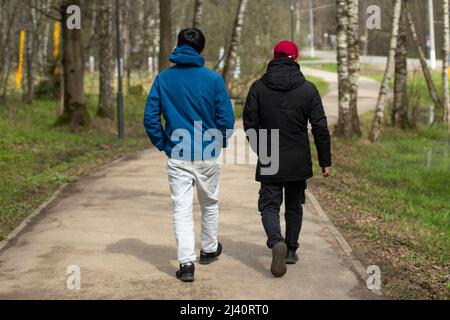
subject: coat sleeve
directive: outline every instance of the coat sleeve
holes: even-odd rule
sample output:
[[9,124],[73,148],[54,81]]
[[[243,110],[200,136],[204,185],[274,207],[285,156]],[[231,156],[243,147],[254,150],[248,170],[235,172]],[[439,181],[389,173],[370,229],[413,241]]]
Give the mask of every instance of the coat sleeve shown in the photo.
[[160,151],[164,151],[167,143],[165,134],[164,129],[161,122],[161,116],[162,112],[160,95],[160,91],[159,78],[157,77],[154,82],[153,86],[149,95],[147,99],[144,117],[144,126],[147,133],[153,145]]
[[[256,84],[254,83],[250,89],[246,101],[243,115],[244,129],[247,132],[250,130],[254,130],[258,136],[258,131],[260,127],[259,112],[259,108],[258,104]],[[252,150],[256,153],[258,153],[258,142],[254,143],[254,141],[250,138],[248,134],[247,134],[247,138],[248,138],[251,145]]]
[[331,142],[327,119],[324,109],[321,97],[317,89],[318,88],[314,88],[314,96],[311,103],[309,118],[312,126],[312,132],[318,154],[320,168],[329,167],[332,165],[331,148]]
[[235,122],[234,112],[228,92],[223,79],[220,75],[216,80],[215,101],[216,111],[215,120],[216,126],[220,131],[224,139],[223,142],[223,147],[226,148],[228,144],[228,139],[232,136],[234,128]]

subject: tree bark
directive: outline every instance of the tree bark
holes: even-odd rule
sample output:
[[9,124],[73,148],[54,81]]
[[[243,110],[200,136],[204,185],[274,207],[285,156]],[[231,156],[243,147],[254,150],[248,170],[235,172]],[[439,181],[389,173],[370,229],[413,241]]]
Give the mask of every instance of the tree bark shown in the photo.
[[11,27],[17,18],[17,12],[19,11],[19,7],[11,2],[6,1],[1,3],[0,18],[0,26],[2,30],[6,30],[0,38],[0,104],[4,103],[6,100],[8,89],[8,84],[12,62],[12,55],[14,51],[11,48],[11,43],[13,39],[13,34],[14,28]]
[[31,104],[34,94],[34,70],[33,66],[34,56],[34,38],[33,34],[34,30],[33,26],[32,17],[31,19],[32,13],[30,16],[28,31],[27,29],[26,34],[25,62],[26,68],[26,86],[24,89],[23,101],[27,104]]
[[[43,38],[42,42],[41,61],[41,73],[43,74],[47,74],[49,69],[49,61],[48,52],[49,44],[49,40],[51,36],[51,26],[53,21],[46,19],[45,18],[45,22]],[[52,0],[47,0],[47,4],[45,6],[45,10],[48,11],[52,8]]]
[[358,113],[358,95],[359,85],[358,87],[360,68],[360,51],[359,28],[359,0],[348,0],[348,32],[347,30],[348,38],[348,49],[349,71],[350,110],[352,119],[352,134],[356,134],[360,137],[362,134],[360,126],[360,121]]
[[390,47],[387,62],[386,68],[383,79],[378,98],[374,117],[370,134],[370,139],[372,142],[376,142],[381,138],[382,129],[385,119],[385,109],[386,99],[392,77],[394,66],[394,61],[397,44],[399,28],[400,16],[401,16],[402,0],[396,0],[394,5],[394,9],[392,25],[392,29],[390,43]]
[[193,27],[196,28],[200,29],[202,24],[203,14],[203,0],[195,0],[194,18],[193,21]]
[[169,58],[173,48],[172,37],[172,11],[171,0],[159,0],[160,12],[160,41],[159,64],[159,73],[170,67],[170,63]]
[[429,68],[424,50],[420,44],[414,21],[410,12],[408,4],[406,4],[407,8],[407,17],[410,31],[414,44],[414,46],[418,48],[419,57],[423,72],[427,85],[431,98],[434,104],[436,110],[442,109],[442,104],[432,78],[432,76]]
[[334,134],[339,137],[352,138],[352,118],[350,106],[350,88],[348,52],[348,33],[347,33],[349,22],[347,14],[348,9],[346,0],[336,0],[337,37],[337,50],[338,72],[338,82],[339,104],[339,115],[338,122],[336,126]]
[[443,93],[443,104],[444,108],[443,117],[443,122],[447,124],[449,123],[450,106],[449,85],[449,58],[450,36],[450,32],[449,9],[449,0],[442,0],[443,8],[443,56],[443,67],[442,71]]
[[126,74],[126,83],[127,91],[129,91],[131,86],[131,75],[132,71],[131,58],[131,50],[132,52],[131,43],[131,32],[130,27],[131,29],[130,18],[130,5],[129,1],[126,1],[123,7],[123,20],[122,18],[123,29],[124,57],[124,66]]
[[108,0],[98,0],[97,5],[98,14],[97,15],[98,19],[97,23],[98,27],[99,51],[99,71],[100,69],[99,86],[100,90],[99,95],[99,104],[97,114],[100,117],[114,120],[114,113],[113,90],[112,75],[114,66],[112,54],[113,52],[112,34],[113,30],[112,31],[113,12],[112,1]]
[[32,104],[32,101],[34,97],[34,81],[35,77],[34,72],[35,72],[34,63],[36,54],[38,50],[37,46],[39,35],[40,24],[38,21],[36,9],[33,7],[30,9],[27,24],[26,47],[25,55],[26,65],[26,71],[27,75],[26,80],[26,87],[24,93],[23,101],[28,104]]
[[233,27],[232,39],[228,49],[222,74],[225,82],[229,87],[230,84],[231,76],[236,64],[237,57],[238,51],[241,41],[242,32],[244,23],[247,4],[248,4],[248,0],[240,0],[239,2],[235,20]]
[[142,26],[141,33],[142,44],[140,46],[140,59],[139,64],[141,68],[147,70],[149,66],[148,65],[148,58],[150,54],[150,48],[154,45],[151,40],[150,22],[152,9],[154,11],[154,3],[150,0],[143,0],[143,8],[139,14],[139,21],[141,21],[141,28]]
[[408,119],[408,103],[407,80],[408,73],[407,54],[408,53],[407,46],[407,22],[405,0],[403,0],[403,3],[400,21],[397,50],[395,56],[395,72],[394,95],[394,102],[391,116],[392,126],[400,126],[404,131],[409,127]]
[[94,55],[93,50],[96,46],[96,41],[98,41],[98,31],[101,31],[97,29],[99,17],[98,19],[98,11],[99,13],[98,6],[99,6],[98,1],[92,1],[90,4],[91,7],[89,9],[91,12],[90,30],[89,35],[89,40],[87,41],[87,45],[85,48],[86,54],[83,56],[88,59],[89,59],[89,57]]
[[82,33],[80,29],[69,30],[67,27],[67,18],[68,20],[67,8],[71,5],[77,5],[81,7],[81,0],[65,0],[61,5],[60,10],[62,21],[62,58],[64,85],[64,94],[63,113],[58,120],[57,124],[69,124],[75,127],[86,126],[90,123],[90,116],[86,105],[84,93],[84,74],[82,38]]

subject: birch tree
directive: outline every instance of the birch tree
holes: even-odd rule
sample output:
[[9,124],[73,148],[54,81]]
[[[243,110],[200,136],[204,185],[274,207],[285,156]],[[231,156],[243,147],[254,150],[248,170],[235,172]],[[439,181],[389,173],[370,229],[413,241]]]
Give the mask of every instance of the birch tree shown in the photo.
[[25,52],[26,70],[26,86],[23,92],[23,101],[28,104],[31,104],[33,99],[34,93],[34,59],[36,51],[35,45],[37,38],[37,34],[38,28],[37,24],[36,9],[32,6],[28,11],[26,34],[26,48]]
[[195,0],[194,16],[193,23],[193,27],[196,28],[201,28],[203,16],[203,0]]
[[159,63],[159,71],[161,72],[169,67],[170,63],[169,58],[173,48],[172,45],[172,11],[171,0],[159,0],[160,12],[160,40]]
[[381,136],[382,128],[384,124],[385,118],[385,110],[386,100],[390,84],[392,77],[394,66],[394,61],[397,44],[399,28],[399,25],[403,0],[396,0],[394,5],[394,9],[392,23],[392,30],[391,34],[390,45],[386,67],[378,98],[374,117],[370,134],[370,140],[373,142],[377,142]]
[[348,57],[348,34],[347,32],[349,23],[349,19],[347,13],[347,0],[336,0],[337,37],[337,51],[338,73],[339,112],[339,117],[337,125],[335,129],[335,135],[340,137],[351,138],[352,134],[352,118],[350,106],[350,81]]
[[8,84],[13,57],[14,52],[11,47],[12,41],[14,40],[14,36],[15,28],[13,27],[15,22],[18,18],[18,14],[20,7],[9,1],[0,2],[0,28],[5,31],[0,33],[0,104],[4,102],[6,98],[8,91]]
[[361,133],[360,122],[358,112],[358,91],[359,87],[358,85],[360,69],[360,52],[359,29],[359,0],[347,0],[348,14],[348,28],[347,32],[348,38],[348,51],[349,73],[349,84],[350,100],[351,124],[352,134],[356,134],[361,137]]
[[[42,48],[40,52],[40,57],[41,73],[45,75],[48,71],[48,67],[49,61],[48,54],[49,40],[51,36],[51,24],[52,20],[48,19],[45,19],[44,25],[45,24],[42,37]],[[47,3],[44,5],[43,10],[46,11],[50,10],[52,6],[52,0],[47,0]]]
[[97,15],[98,19],[97,23],[98,27],[99,51],[99,71],[100,69],[99,86],[100,90],[99,95],[99,104],[97,112],[97,116],[114,120],[114,111],[113,92],[112,75],[114,66],[112,54],[113,52],[112,34],[113,30],[112,24],[113,18],[113,11],[112,2],[108,0],[98,0],[97,5],[98,14]]
[[397,50],[395,56],[395,69],[394,92],[394,103],[391,117],[392,125],[395,126],[399,125],[404,131],[408,126],[408,103],[407,80],[408,73],[407,52],[408,54],[407,45],[407,22],[405,0],[403,0],[399,29],[399,32]]
[[245,18],[246,8],[249,0],[239,0],[238,8],[236,14],[231,41],[228,49],[222,74],[225,82],[228,86],[231,79],[232,71],[235,67],[239,48],[241,41],[242,32],[244,24]]
[[449,0],[442,0],[443,8],[443,50],[442,48],[443,56],[442,82],[443,84],[443,104],[444,108],[443,117],[443,122],[448,124],[449,120],[450,107],[449,84],[449,74],[448,76],[449,68],[449,59],[450,33],[449,10]]
[[417,48],[422,69],[431,98],[434,104],[436,110],[442,109],[442,104],[432,78],[432,77],[427,61],[424,49],[420,43],[418,35],[416,29],[415,23],[410,12],[408,3],[406,3],[407,9],[406,8],[409,28],[415,47]]

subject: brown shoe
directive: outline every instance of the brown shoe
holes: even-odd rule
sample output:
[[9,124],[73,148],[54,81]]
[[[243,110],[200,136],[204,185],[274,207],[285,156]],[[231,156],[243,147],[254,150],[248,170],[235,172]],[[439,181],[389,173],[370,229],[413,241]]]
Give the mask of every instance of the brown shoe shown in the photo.
[[272,250],[273,254],[273,258],[272,262],[271,269],[272,274],[276,277],[282,277],[286,274],[287,270],[286,263],[286,255],[288,250],[286,244],[283,242],[279,242],[274,246]]

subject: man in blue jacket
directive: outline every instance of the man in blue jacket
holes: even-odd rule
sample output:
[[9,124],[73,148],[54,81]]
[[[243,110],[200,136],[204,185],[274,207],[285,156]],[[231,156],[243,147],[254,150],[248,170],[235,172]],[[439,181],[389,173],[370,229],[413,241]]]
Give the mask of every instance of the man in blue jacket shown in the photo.
[[[232,135],[235,121],[231,102],[222,77],[218,74],[204,67],[205,61],[201,55],[206,43],[203,33],[199,29],[191,28],[180,31],[177,45],[169,60],[175,65],[159,74],[154,83],[146,104],[144,126],[154,146],[169,157],[168,172],[171,195],[180,269],[176,274],[179,279],[185,282],[194,282],[196,256],[193,211],[194,186],[196,187],[202,213],[202,222],[200,264],[209,264],[217,260],[223,249],[217,238],[219,218],[219,184],[220,164],[218,159],[222,148],[226,147],[227,141]],[[164,119],[164,126],[161,120],[161,114]]]

